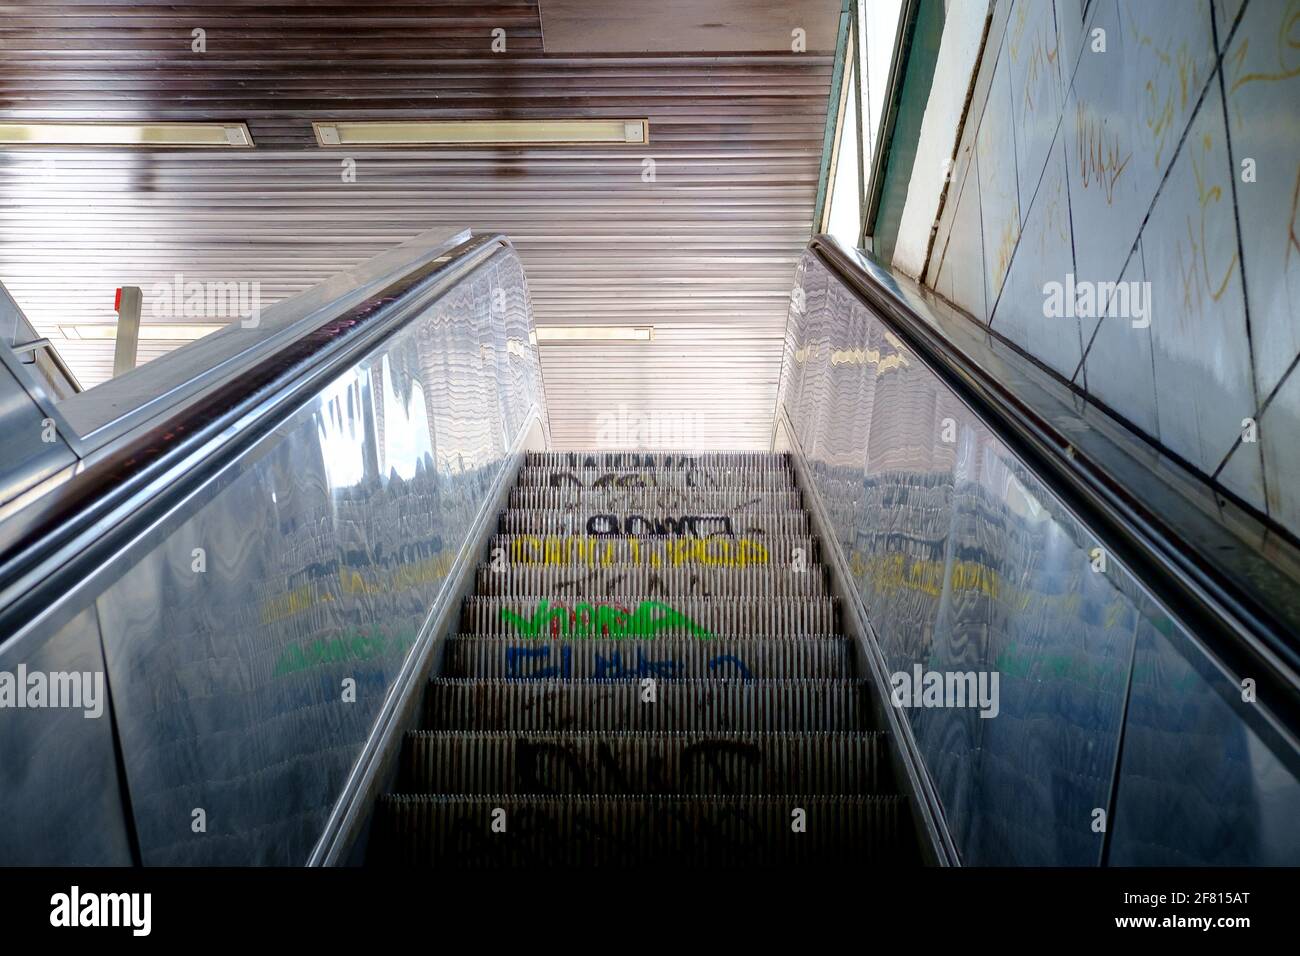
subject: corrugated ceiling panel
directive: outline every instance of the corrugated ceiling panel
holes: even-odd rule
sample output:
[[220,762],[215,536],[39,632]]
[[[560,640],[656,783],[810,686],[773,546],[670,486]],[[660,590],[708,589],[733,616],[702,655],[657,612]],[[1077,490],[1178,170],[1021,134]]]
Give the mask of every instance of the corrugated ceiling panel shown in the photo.
[[[0,118],[245,119],[260,148],[242,153],[0,150],[0,277],[43,334],[64,323],[113,323],[112,289],[130,283],[146,289],[146,321],[176,318],[150,315],[150,289],[182,272],[187,280],[258,282],[265,307],[428,227],[458,225],[510,234],[525,261],[539,324],[656,325],[655,342],[544,347],[543,361],[557,446],[573,447],[611,438],[610,422],[672,424],[712,446],[760,447],[769,434],[789,287],[797,255],[808,238],[832,63],[828,53],[552,57],[542,54],[536,3],[332,4],[0,4]],[[575,116],[649,117],[649,147],[409,150],[328,152],[314,149],[309,122],[322,119]],[[95,384],[111,372],[111,342],[80,342],[62,348],[83,383]],[[507,54],[490,54],[491,28],[507,29]],[[190,52],[191,28],[207,30],[207,54]],[[341,161],[356,160],[356,182],[343,182]],[[161,352],[167,344],[145,342],[141,357]],[[646,158],[655,160],[654,182],[643,181]]]

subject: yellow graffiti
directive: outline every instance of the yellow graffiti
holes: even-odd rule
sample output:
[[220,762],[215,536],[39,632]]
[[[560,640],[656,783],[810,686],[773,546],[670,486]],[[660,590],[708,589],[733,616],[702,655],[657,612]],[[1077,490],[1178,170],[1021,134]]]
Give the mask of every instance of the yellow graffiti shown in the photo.
[[1277,29],[1277,52],[1278,68],[1275,72],[1259,71],[1241,73],[1246,61],[1250,37],[1244,37],[1232,57],[1234,63],[1236,75],[1229,90],[1229,96],[1242,87],[1253,82],[1276,82],[1300,76],[1300,63],[1287,64],[1288,55],[1294,60],[1300,47],[1300,0],[1291,0],[1283,13]]
[[[1170,134],[1175,132],[1175,117],[1185,114],[1192,94],[1201,88],[1195,61],[1185,43],[1180,44],[1175,56],[1171,57],[1169,53],[1156,47],[1154,38],[1141,32],[1133,21],[1130,12],[1130,24],[1139,49],[1146,47],[1154,54],[1156,62],[1152,77],[1145,85],[1147,117],[1146,124],[1151,133],[1155,148],[1152,153],[1154,168],[1162,169],[1162,156]],[[1176,72],[1176,85],[1161,85],[1171,68]]]
[[751,538],[656,538],[643,541],[638,535],[619,539],[592,536],[522,535],[514,538],[511,545],[510,561],[519,564],[561,565],[584,565],[590,567],[609,567],[614,564],[659,567],[697,564],[706,566],[741,567],[770,564],[770,553],[765,545]]
[[[850,570],[855,579],[869,581],[872,589],[877,595],[890,596],[902,591],[921,593],[937,599],[947,590],[951,593],[979,593],[1017,612],[1048,610],[1053,614],[1076,616],[1081,612],[1082,598],[1077,591],[1059,595],[1050,595],[1016,586],[1002,578],[995,569],[976,561],[953,561],[949,577],[948,562],[916,558],[900,553],[867,556],[855,551],[849,557]],[[1132,607],[1121,593],[1116,592],[1114,599],[1105,606],[1104,627],[1114,627],[1124,612]]]
[[[393,593],[444,580],[450,572],[455,560],[455,555],[439,555],[419,562],[400,566],[390,571],[383,571],[378,576],[368,577],[353,568],[341,568],[337,574],[338,589],[342,596],[362,596]],[[321,604],[335,602],[335,596],[327,590],[321,590],[317,584],[306,584],[283,594],[265,600],[259,608],[261,623],[266,624],[290,617]]]
[[[1211,298],[1217,301],[1222,297],[1231,279],[1232,273],[1237,261],[1237,252],[1233,252],[1224,270],[1223,277],[1216,289],[1212,285],[1206,238],[1206,217],[1209,205],[1222,200],[1222,188],[1217,185],[1207,188],[1197,157],[1193,154],[1191,162],[1196,182],[1200,215],[1200,247],[1205,273],[1206,287],[1210,292]],[[1203,147],[1207,153],[1212,149],[1212,137],[1207,133],[1203,138]],[[1190,239],[1191,222],[1189,217],[1188,223]]]
[[882,356],[881,349],[872,349],[854,348],[832,350],[831,357],[831,366],[848,365],[876,365],[878,376],[899,368],[904,368],[910,365],[905,355],[898,353],[894,353]]
[[1132,157],[1131,152],[1122,156],[1118,135],[1112,135],[1110,142],[1106,142],[1105,123],[1089,117],[1084,105],[1080,102],[1076,104],[1076,114],[1075,119],[1078,161],[1082,184],[1085,189],[1095,182],[1103,187],[1108,205],[1113,203],[1115,187]]

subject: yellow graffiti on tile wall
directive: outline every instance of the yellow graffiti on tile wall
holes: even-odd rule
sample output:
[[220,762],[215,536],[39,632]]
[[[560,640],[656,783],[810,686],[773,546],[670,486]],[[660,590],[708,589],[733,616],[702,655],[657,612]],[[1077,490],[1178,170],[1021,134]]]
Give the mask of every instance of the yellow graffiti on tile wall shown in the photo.
[[1248,53],[1250,37],[1243,35],[1239,45],[1230,56],[1235,71],[1229,91],[1230,96],[1243,86],[1257,82],[1276,82],[1300,76],[1300,0],[1291,0],[1282,12],[1276,32],[1277,41],[1277,70],[1243,73]]
[[1164,152],[1171,139],[1177,138],[1176,117],[1184,116],[1194,95],[1198,94],[1202,87],[1194,59],[1184,41],[1173,55],[1157,47],[1155,39],[1141,32],[1129,11],[1130,23],[1139,53],[1147,49],[1154,57],[1152,73],[1144,88],[1145,123],[1151,134],[1154,147],[1152,154],[1153,167],[1157,170],[1163,169]]
[[[1211,277],[1218,271],[1212,271],[1208,256],[1208,250],[1206,240],[1206,221],[1210,205],[1222,201],[1222,187],[1218,185],[1207,185],[1206,180],[1197,157],[1193,152],[1191,160],[1197,188],[1199,216],[1200,246],[1207,290],[1214,301],[1218,301],[1226,290],[1237,262],[1237,252],[1233,251],[1222,271],[1222,280],[1215,286]],[[1202,140],[1203,150],[1208,154],[1214,145],[1211,134],[1206,134]],[[1190,231],[1191,221],[1189,216],[1188,225]]]
[[1118,134],[1111,133],[1108,141],[1105,121],[1090,117],[1083,103],[1076,103],[1075,125],[1076,129],[1077,156],[1083,188],[1087,189],[1095,183],[1103,188],[1108,206],[1113,204],[1115,187],[1131,159],[1131,151],[1122,155]]

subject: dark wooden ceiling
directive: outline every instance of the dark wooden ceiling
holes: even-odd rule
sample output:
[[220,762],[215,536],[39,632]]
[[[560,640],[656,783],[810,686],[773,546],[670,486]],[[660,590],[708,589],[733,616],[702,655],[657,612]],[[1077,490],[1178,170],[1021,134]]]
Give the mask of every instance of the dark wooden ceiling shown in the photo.
[[[547,346],[542,356],[557,443],[574,446],[595,441],[595,409],[667,418],[709,412],[694,420],[701,444],[750,448],[764,443],[770,426],[788,291],[797,254],[809,235],[832,67],[831,50],[547,54],[543,45],[545,12],[534,2],[172,3],[0,2],[0,119],[239,120],[248,123],[258,149],[238,153],[0,150],[0,277],[41,332],[57,339],[59,325],[113,321],[112,289],[127,283],[147,288],[182,271],[187,278],[260,281],[264,304],[293,293],[424,229],[451,224],[510,234],[524,258],[539,324],[654,324],[657,340],[648,344]],[[542,117],[649,117],[650,146],[354,151],[356,183],[342,181],[339,152],[316,149],[311,120]],[[811,41],[834,35],[838,0],[759,1],[752,8],[764,28],[736,36],[738,46],[804,26]],[[59,347],[86,383],[109,374],[112,343],[66,342]],[[717,7],[734,18],[738,0],[699,0],[700,23],[727,23]],[[506,30],[506,53],[492,53],[492,30]],[[206,53],[191,50],[195,28],[205,30]],[[656,160],[655,181],[642,180],[645,158]],[[692,26],[675,24],[686,45]]]

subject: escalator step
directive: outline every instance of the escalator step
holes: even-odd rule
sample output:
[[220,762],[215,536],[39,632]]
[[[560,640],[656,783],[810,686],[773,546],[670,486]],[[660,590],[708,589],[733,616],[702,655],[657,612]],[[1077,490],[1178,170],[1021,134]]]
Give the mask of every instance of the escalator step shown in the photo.
[[770,511],[800,510],[803,506],[801,493],[794,489],[754,491],[705,489],[639,488],[515,487],[510,491],[508,508],[522,510],[544,510],[582,507],[588,511],[607,511],[614,509],[636,514],[665,511],[676,514],[700,514],[733,513],[747,510]]
[[713,537],[709,538],[579,535],[498,535],[491,540],[489,555],[498,549],[509,565],[550,566],[579,565],[602,567],[614,565],[741,567],[791,564],[799,550],[809,564],[818,563],[820,553],[815,539],[809,536]]
[[527,466],[520,469],[517,481],[518,487],[545,487],[591,489],[609,487],[626,488],[717,489],[790,490],[796,487],[792,472],[782,468],[756,469],[740,469],[713,467],[674,471],[644,471],[632,469],[594,469],[542,468]]
[[700,452],[537,452],[526,452],[525,465],[534,467],[569,468],[620,468],[669,471],[706,465],[740,467],[790,468],[791,463],[789,456],[783,453],[720,451]]
[[824,679],[850,677],[854,671],[850,645],[846,638],[825,636],[793,638],[734,637],[718,635],[706,642],[693,638],[661,638],[649,640],[603,638],[577,641],[520,640],[515,638],[458,636],[446,641],[441,675],[448,678],[579,679],[623,679],[648,677],[769,679],[799,677]]
[[683,537],[706,538],[713,536],[790,535],[807,535],[810,529],[807,513],[801,510],[759,510],[753,507],[732,513],[684,514],[658,510],[645,515],[623,508],[620,513],[593,511],[585,505],[580,509],[562,509],[541,511],[510,509],[499,515],[498,532],[506,534],[542,534],[639,535],[649,537]]
[[788,568],[647,567],[643,566],[598,568],[546,566],[505,566],[499,571],[486,564],[477,570],[477,593],[481,596],[506,595],[512,596],[553,595],[557,598],[647,597],[671,603],[679,598],[693,596],[721,596],[747,598],[772,597],[819,597],[825,595],[825,575],[820,565],[809,566],[801,573],[794,573]]
[[[914,852],[906,840],[904,803],[901,797],[842,797],[815,795],[704,797],[594,796],[444,796],[396,794],[382,799],[376,824],[378,852],[392,864],[453,867],[670,865],[675,866],[770,866],[850,864],[857,868],[914,863]],[[795,832],[795,813],[802,809],[805,831]],[[494,819],[506,831],[493,832]]]
[[868,728],[868,685],[862,680],[789,679],[744,681],[722,680],[656,680],[654,702],[642,702],[646,692],[640,681],[536,681],[431,679],[425,699],[425,729],[438,730],[512,731],[610,730],[747,732],[760,731],[854,731]]
[[654,734],[622,733],[592,734],[413,732],[406,736],[399,789],[405,793],[619,794],[773,794],[811,792],[826,795],[878,794],[894,792],[879,732],[808,734],[797,733],[710,735],[696,733]]
[[596,600],[567,600],[536,596],[493,597],[476,595],[463,602],[460,631],[464,634],[541,638],[567,636],[578,639],[607,636],[629,638],[669,636],[709,639],[714,633],[749,634],[778,637],[833,633],[838,630],[838,599],[830,597],[750,598],[742,602],[728,597],[688,597],[675,599],[670,605],[652,599]]

